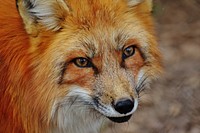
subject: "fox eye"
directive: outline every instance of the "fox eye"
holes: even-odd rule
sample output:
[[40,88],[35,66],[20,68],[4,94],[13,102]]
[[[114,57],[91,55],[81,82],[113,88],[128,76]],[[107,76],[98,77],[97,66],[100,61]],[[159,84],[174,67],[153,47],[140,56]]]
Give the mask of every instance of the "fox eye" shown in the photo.
[[130,46],[126,48],[123,50],[122,59],[124,60],[129,57],[135,54],[135,46],[131,45],[133,46]]
[[92,63],[86,58],[80,57],[79,58],[75,58],[73,61],[74,64],[78,67],[83,67],[81,68],[88,67],[92,67]]

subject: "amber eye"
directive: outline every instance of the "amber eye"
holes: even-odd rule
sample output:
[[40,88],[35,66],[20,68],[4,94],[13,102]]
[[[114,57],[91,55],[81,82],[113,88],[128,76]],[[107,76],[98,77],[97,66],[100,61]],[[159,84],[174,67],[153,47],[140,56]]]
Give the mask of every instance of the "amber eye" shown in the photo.
[[79,58],[75,58],[73,61],[74,64],[79,67],[92,67],[92,63],[86,58],[80,57]]
[[135,46],[130,46],[128,47],[123,50],[122,58],[123,60],[135,54]]

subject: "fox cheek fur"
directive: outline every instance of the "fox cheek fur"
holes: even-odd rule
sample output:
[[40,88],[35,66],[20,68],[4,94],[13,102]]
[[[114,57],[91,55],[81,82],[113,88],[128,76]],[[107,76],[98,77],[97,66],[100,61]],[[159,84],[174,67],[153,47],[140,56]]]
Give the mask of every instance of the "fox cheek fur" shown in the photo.
[[[98,132],[104,119],[109,118],[111,121],[120,123],[128,121],[136,110],[138,105],[138,96],[143,89],[149,84],[151,80],[156,78],[162,70],[161,61],[161,55],[158,49],[153,27],[151,16],[152,0],[51,0],[16,0],[17,8],[16,10],[14,2],[16,1],[12,0],[8,2],[0,1],[0,25],[4,25],[0,32],[1,37],[0,40],[0,109],[0,132],[17,133],[79,133]],[[9,8],[10,14],[5,14]]]

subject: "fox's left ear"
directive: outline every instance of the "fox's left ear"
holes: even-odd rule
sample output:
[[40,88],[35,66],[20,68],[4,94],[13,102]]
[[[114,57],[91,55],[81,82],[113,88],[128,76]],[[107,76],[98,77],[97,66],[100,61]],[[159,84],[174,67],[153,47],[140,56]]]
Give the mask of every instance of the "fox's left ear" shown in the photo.
[[143,12],[151,12],[153,7],[153,1],[151,0],[126,0],[128,1],[128,5],[131,7],[138,6],[136,7],[141,8],[139,9]]
[[40,28],[45,28],[46,30],[50,30],[55,31],[59,30],[62,26],[63,19],[69,14],[70,10],[70,9],[65,0],[16,0],[17,7],[21,17],[23,20],[27,33],[33,36],[37,36],[38,32],[42,29]]

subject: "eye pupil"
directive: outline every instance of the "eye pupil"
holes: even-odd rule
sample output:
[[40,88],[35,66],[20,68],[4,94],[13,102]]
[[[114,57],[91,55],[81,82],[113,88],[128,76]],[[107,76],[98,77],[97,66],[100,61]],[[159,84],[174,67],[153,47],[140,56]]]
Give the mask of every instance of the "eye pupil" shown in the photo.
[[131,48],[127,48],[124,53],[127,55],[131,55],[133,51],[133,49]]
[[74,61],[74,64],[79,67],[90,67],[90,64],[88,59],[81,57],[80,58],[76,58]]
[[80,65],[85,66],[83,65],[87,64],[87,60],[83,58],[79,59],[77,61]]
[[128,47],[125,49],[124,49],[123,53],[123,57],[121,58],[125,59],[133,55],[134,55],[135,51],[135,47],[134,46],[130,46]]

